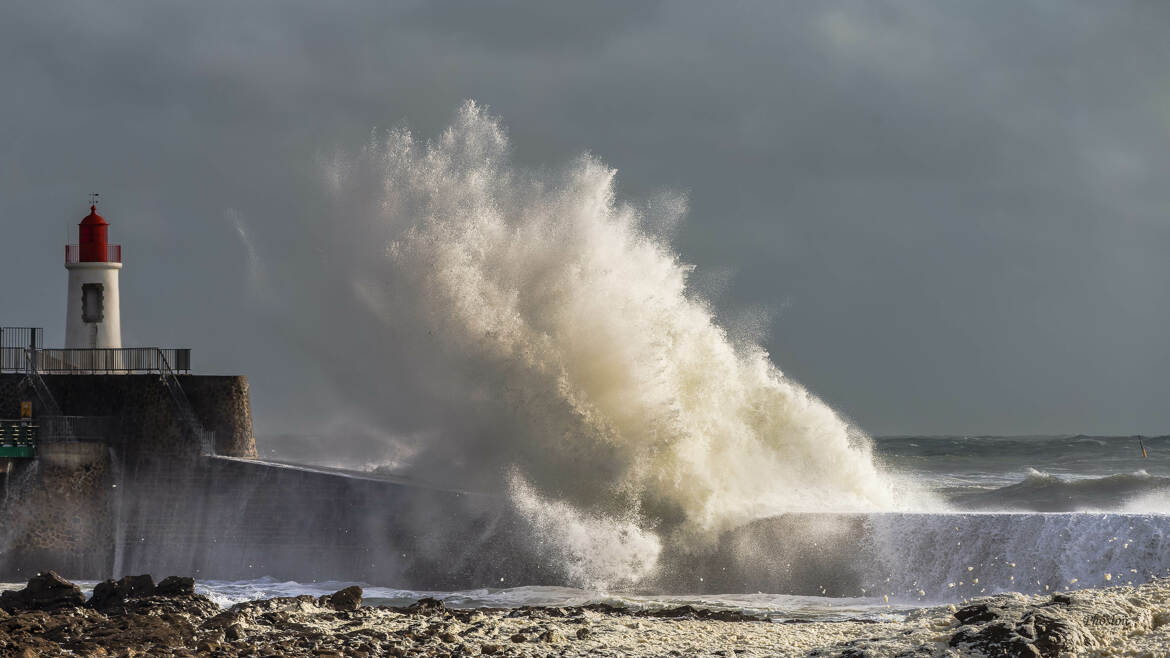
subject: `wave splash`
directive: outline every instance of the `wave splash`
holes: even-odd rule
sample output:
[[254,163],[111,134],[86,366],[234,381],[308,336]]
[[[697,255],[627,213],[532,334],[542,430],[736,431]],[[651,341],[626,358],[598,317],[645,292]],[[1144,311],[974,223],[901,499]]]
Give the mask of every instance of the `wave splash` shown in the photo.
[[[353,294],[409,348],[416,369],[447,373],[433,395],[446,398],[447,420],[428,434],[410,468],[426,476],[457,471],[462,480],[493,477],[546,538],[562,533],[553,543],[563,547],[598,535],[581,529],[609,523],[609,543],[624,544],[626,569],[601,568],[604,578],[637,580],[656,558],[659,542],[694,543],[756,519],[792,511],[882,511],[902,508],[910,495],[875,466],[868,439],[772,364],[762,347],[737,345],[686,283],[692,268],[679,260],[657,228],[678,222],[686,208],[683,199],[663,196],[640,206],[616,200],[615,171],[587,154],[559,170],[526,171],[510,163],[508,139],[498,120],[468,101],[438,140],[423,142],[401,128],[372,140],[361,152],[335,158],[327,168],[336,198],[362,199],[355,207],[388,251],[376,268],[354,275]],[[572,554],[616,550],[611,546],[572,548]],[[586,521],[552,524],[556,516]],[[590,572],[591,559],[576,562]]]

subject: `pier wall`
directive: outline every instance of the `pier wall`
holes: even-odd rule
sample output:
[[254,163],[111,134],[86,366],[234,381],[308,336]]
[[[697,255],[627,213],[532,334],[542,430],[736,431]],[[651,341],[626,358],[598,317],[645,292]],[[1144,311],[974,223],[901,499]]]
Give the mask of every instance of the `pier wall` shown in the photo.
[[[0,573],[55,568],[82,578],[106,577],[112,567],[119,533],[124,527],[119,517],[127,493],[138,482],[156,482],[160,492],[168,481],[200,469],[201,446],[184,430],[172,399],[158,375],[42,375],[43,381],[66,416],[98,416],[111,418],[109,435],[101,441],[38,441],[36,459],[7,459],[0,469]],[[216,453],[245,458],[256,456],[247,377],[237,376],[204,376],[183,375],[177,376],[193,410],[206,430],[214,432]],[[19,418],[21,400],[33,400],[35,422],[43,411],[35,392],[25,385],[23,374],[0,374],[0,418]]]
[[[110,520],[109,536],[88,547],[72,545],[69,555],[26,540],[0,557],[0,581],[24,579],[49,567],[72,579],[101,579],[131,573],[181,573],[204,579],[231,580],[267,576],[283,580],[339,580],[391,584],[418,589],[458,589],[470,583],[540,583],[541,563],[523,556],[533,554],[531,543],[519,541],[518,520],[501,498],[434,488],[391,479],[235,458],[204,457],[186,463],[182,468],[146,468],[125,479],[106,499],[104,517]],[[549,573],[548,584],[558,581],[555,573]]]
[[[159,376],[152,374],[120,374],[116,375],[46,375],[42,377],[64,414],[75,416],[106,416],[118,419],[119,428],[113,444],[137,455],[152,455],[164,458],[189,458],[199,454],[199,446],[193,445],[183,431],[169,395]],[[248,380],[246,376],[177,375],[178,380],[204,428],[215,433],[215,454],[239,457],[256,457]],[[0,418],[18,418],[21,400],[33,400],[35,417],[40,405],[33,391],[20,389],[25,376],[19,374],[0,374]]]

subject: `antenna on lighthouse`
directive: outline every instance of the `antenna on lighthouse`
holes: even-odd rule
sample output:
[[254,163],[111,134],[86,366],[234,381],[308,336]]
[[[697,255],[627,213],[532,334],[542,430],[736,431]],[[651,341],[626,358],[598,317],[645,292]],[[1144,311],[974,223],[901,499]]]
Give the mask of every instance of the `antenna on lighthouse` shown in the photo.
[[91,206],[95,206],[99,201],[100,193],[90,193],[90,198]]

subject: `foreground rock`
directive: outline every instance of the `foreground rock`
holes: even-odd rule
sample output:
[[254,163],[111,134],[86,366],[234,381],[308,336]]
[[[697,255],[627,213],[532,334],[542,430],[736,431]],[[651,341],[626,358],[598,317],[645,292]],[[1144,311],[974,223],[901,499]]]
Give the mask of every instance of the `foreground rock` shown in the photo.
[[53,571],[48,571],[31,578],[24,590],[0,592],[0,609],[9,612],[28,610],[54,610],[82,605],[85,599],[78,586],[65,580]]
[[362,607],[361,588],[351,587],[330,595],[276,598],[239,604],[225,610],[195,592],[191,579],[167,578],[156,585],[150,576],[132,576],[100,583],[87,603],[77,587],[49,571],[32,579],[24,590],[0,594],[0,656],[477,656],[775,656],[963,656],[1170,655],[1170,582],[1045,596],[1000,595],[964,606],[921,609],[899,622],[846,621],[784,624],[735,613],[680,607],[639,613],[603,605],[578,607],[454,610],[431,598],[406,608]]

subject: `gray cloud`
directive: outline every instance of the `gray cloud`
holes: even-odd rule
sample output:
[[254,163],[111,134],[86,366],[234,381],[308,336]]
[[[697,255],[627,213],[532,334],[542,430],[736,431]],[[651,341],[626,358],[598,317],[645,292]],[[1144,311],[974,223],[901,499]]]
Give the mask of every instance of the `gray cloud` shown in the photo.
[[191,345],[201,369],[251,375],[258,434],[345,432],[333,421],[340,411],[364,412],[388,433],[424,431],[407,403],[383,406],[370,383],[329,374],[330,343],[364,331],[358,316],[303,320],[281,278],[259,277],[238,228],[245,225],[258,260],[294,261],[319,274],[320,287],[347,285],[344,263],[326,262],[319,248],[335,223],[321,170],[335,152],[359,149],[372,129],[407,125],[418,135],[438,135],[463,98],[475,98],[504,119],[520,164],[555,167],[588,150],[618,169],[620,191],[637,202],[670,188],[688,193],[690,214],[673,239],[684,259],[727,280],[713,303],[726,320],[755,336],[761,317],[771,318],[764,342],[777,364],[870,432],[1169,432],[1170,226],[1170,53],[1163,47],[1170,14],[1162,5],[1135,3],[740,3],[731,8],[704,3],[402,3],[199,3],[14,3],[0,6],[0,69],[7,95],[0,107],[0,198],[4,199],[3,323],[44,325],[60,341],[64,306],[60,245],[84,212],[85,193],[100,190],[115,237],[126,245],[123,299],[126,342]]

